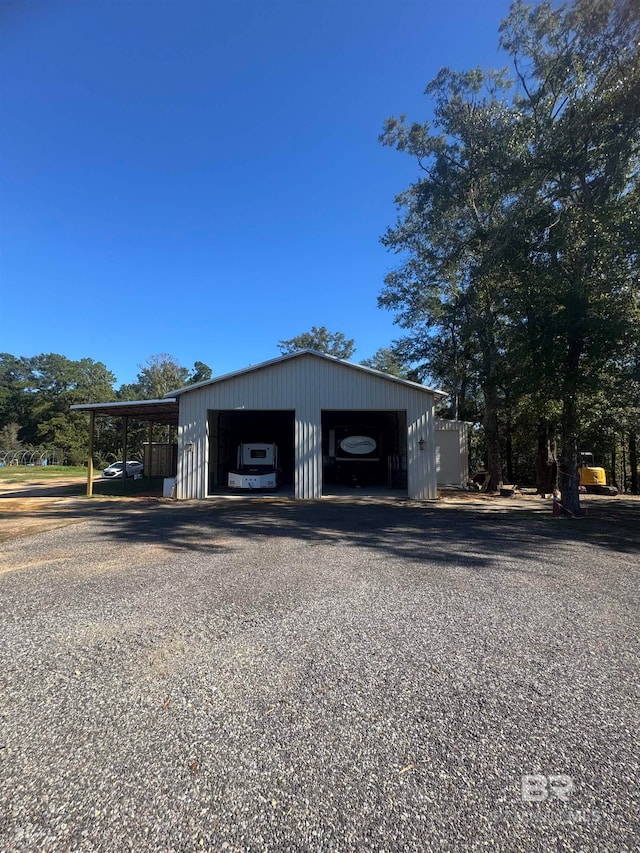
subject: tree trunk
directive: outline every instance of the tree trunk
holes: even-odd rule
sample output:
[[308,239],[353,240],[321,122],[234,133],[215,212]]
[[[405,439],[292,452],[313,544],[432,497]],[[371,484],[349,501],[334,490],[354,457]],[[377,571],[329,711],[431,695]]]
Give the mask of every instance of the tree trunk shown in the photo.
[[619,489],[617,474],[617,436],[614,436],[613,444],[611,451],[611,467],[612,485]]
[[578,457],[577,438],[578,420],[574,394],[570,393],[564,398],[562,425],[562,454],[559,475],[559,485],[562,497],[562,506],[567,513],[573,516],[582,516],[583,512],[580,505],[578,474]]
[[638,466],[637,445],[636,434],[633,432],[629,432],[629,456],[631,480],[631,493],[635,495],[639,494],[638,481]]
[[536,463],[537,494],[542,496],[553,493],[558,484],[558,471],[555,442],[552,429],[544,419],[538,422],[538,445]]
[[513,463],[513,448],[512,425],[510,396],[506,392],[505,397],[506,420],[505,431],[505,457],[507,476],[507,481],[510,485],[515,483],[515,475]]
[[485,406],[485,416],[484,421],[489,479],[486,490],[490,492],[499,490],[502,479],[502,468],[499,438],[498,415],[498,400],[497,389],[494,383],[486,382],[483,391]]

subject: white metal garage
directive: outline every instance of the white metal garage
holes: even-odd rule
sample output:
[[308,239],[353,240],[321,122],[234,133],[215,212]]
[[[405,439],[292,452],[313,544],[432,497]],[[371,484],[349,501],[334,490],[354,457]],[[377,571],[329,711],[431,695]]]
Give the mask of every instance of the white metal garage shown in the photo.
[[354,477],[347,464],[331,453],[336,433],[352,424],[354,429],[378,435],[382,450],[366,470],[370,476],[384,477],[396,466],[406,472],[406,494],[413,499],[436,499],[437,492],[434,403],[443,393],[314,351],[305,350],[171,392],[169,396],[179,401],[178,436],[179,445],[176,497],[180,499],[202,499],[213,493],[224,480],[226,467],[230,464],[230,449],[240,441],[276,441],[283,449],[283,468],[298,499],[314,499],[323,496],[323,480],[331,477]]

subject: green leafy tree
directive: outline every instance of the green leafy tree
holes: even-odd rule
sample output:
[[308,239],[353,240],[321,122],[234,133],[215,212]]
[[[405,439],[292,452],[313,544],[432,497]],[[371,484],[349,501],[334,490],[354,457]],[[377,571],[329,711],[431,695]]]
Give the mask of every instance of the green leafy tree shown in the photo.
[[123,386],[127,394],[131,394],[133,399],[160,399],[169,392],[185,386],[189,380],[189,371],[178,362],[171,354],[161,353],[149,357],[144,364],[139,365],[139,372],[133,384],[129,386]]
[[194,364],[193,370],[189,377],[189,384],[192,384],[212,379],[212,369],[206,364],[200,361],[196,361]]
[[347,361],[355,353],[355,340],[347,339],[344,333],[340,332],[335,333],[329,332],[326,326],[317,327],[313,326],[310,331],[302,333],[288,340],[279,340],[278,347],[282,354],[288,354],[305,349],[309,349],[324,353]]
[[579,436],[581,427],[580,400],[594,391],[610,366],[612,351],[631,345],[638,308],[638,229],[637,216],[640,115],[639,6],[624,0],[578,0],[572,5],[555,9],[549,4],[530,7],[518,1],[501,28],[501,44],[510,54],[518,85],[512,98],[527,134],[527,177],[522,182],[514,218],[520,237],[528,235],[515,250],[511,265],[517,285],[512,320],[530,325],[529,312],[521,310],[524,295],[546,326],[546,334],[538,335],[537,359],[547,358],[546,379],[555,382],[561,406],[561,486],[564,505],[576,515],[580,512],[577,477]]
[[441,352],[462,353],[467,367],[456,376],[471,376],[483,393],[485,438],[492,486],[500,480],[503,430],[512,435],[514,415],[525,411],[518,401],[526,397],[537,412],[538,436],[552,433],[554,412],[560,411],[563,503],[574,513],[580,512],[577,482],[577,442],[580,424],[580,401],[609,368],[612,348],[629,346],[637,313],[637,190],[639,122],[638,6],[624,0],[578,0],[570,6],[515,4],[501,28],[501,44],[511,58],[513,81],[503,72],[441,72],[426,90],[435,102],[433,123],[407,125],[405,118],[387,120],[381,141],[415,157],[423,175],[397,199],[402,216],[382,241],[404,258],[401,266],[387,277],[380,304],[397,312],[397,318],[426,357],[426,369],[435,374],[442,370]]
[[458,295],[448,302],[433,306],[433,318],[437,317],[437,334],[432,331],[433,320],[429,320],[411,327],[411,333],[395,341],[394,348],[403,363],[414,365],[409,377],[430,385],[446,388],[450,396],[440,404],[439,414],[444,417],[482,423],[484,415],[481,390],[479,384],[479,351],[475,339],[470,333],[471,324],[466,312],[465,300]]
[[409,365],[405,363],[399,350],[395,346],[379,348],[370,359],[364,359],[361,363],[362,365],[392,376],[405,379],[418,379],[413,373]]
[[79,461],[85,458],[88,438],[86,416],[70,410],[70,406],[77,403],[108,401],[114,399],[113,383],[116,379],[103,363],[86,358],[75,361],[54,353],[18,358],[6,353],[0,356],[0,392],[2,427],[11,428],[17,441],[30,446],[54,445],[61,449],[71,461]]
[[[460,73],[444,69],[425,90],[435,101],[433,122],[407,125],[405,117],[388,119],[380,141],[416,158],[423,175],[396,199],[402,213],[395,227],[388,229],[381,242],[404,258],[402,265],[387,276],[379,304],[396,312],[397,323],[410,331],[417,344],[415,352],[427,357],[427,371],[437,379],[452,377],[438,375],[448,353],[453,359],[455,376],[461,386],[471,369],[484,397],[484,427],[490,477],[489,489],[496,489],[503,476],[498,420],[501,382],[504,365],[504,324],[505,278],[502,268],[505,233],[513,198],[516,160],[524,147],[520,129],[504,100],[509,84],[503,73],[475,71]],[[465,353],[470,358],[461,370],[460,356]]]
[[22,439],[26,440],[23,430],[23,426],[29,419],[30,398],[25,392],[28,387],[29,365],[29,360],[6,353],[0,353],[0,427],[4,427],[10,424],[18,424],[18,440],[22,432]]
[[15,451],[20,449],[23,445],[18,436],[20,428],[18,424],[10,422],[1,428],[0,429],[0,451]]
[[[201,361],[195,361],[192,371],[180,364],[175,357],[167,353],[160,353],[149,357],[144,364],[139,365],[139,371],[133,383],[122,385],[119,390],[118,397],[123,400],[160,399],[173,391],[190,384],[210,379],[212,375],[211,367]],[[128,426],[128,455],[141,455],[143,443],[148,440],[148,426],[132,420]],[[103,425],[104,436],[110,434],[111,448],[121,446],[122,424]],[[155,426],[154,441],[171,441],[172,431],[168,427]]]
[[210,379],[212,375],[211,367],[200,361],[196,361],[191,372],[185,367],[181,365],[175,357],[167,353],[161,353],[149,357],[144,364],[139,365],[139,372],[133,383],[122,385],[119,392],[120,399],[160,399],[167,394],[187,385]]
[[31,412],[33,443],[54,445],[62,449],[71,462],[78,463],[86,459],[88,440],[88,428],[86,414],[70,411],[70,405],[94,402],[106,402],[116,399],[113,385],[116,377],[102,363],[86,357],[75,362],[57,354],[45,354],[31,358],[30,388],[29,392],[33,397]]

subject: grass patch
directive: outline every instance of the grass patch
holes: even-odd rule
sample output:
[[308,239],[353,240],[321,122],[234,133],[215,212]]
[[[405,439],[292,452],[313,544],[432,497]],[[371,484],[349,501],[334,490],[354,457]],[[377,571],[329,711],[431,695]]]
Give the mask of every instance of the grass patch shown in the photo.
[[36,480],[39,481],[45,481],[53,479],[65,478],[82,477],[86,478],[87,474],[87,468],[83,466],[55,466],[4,466],[0,467],[0,482],[9,483],[16,483]]
[[[161,496],[163,491],[163,478],[150,478],[144,477],[138,480],[132,478],[128,478],[124,481],[121,479],[103,479],[95,480],[93,487],[95,496]],[[84,494],[84,487],[81,493]]]
[[[5,498],[6,494],[15,490],[26,496],[37,497],[48,497],[52,496],[65,497],[82,496],[86,494],[87,468],[82,466],[11,466],[0,469],[0,497]],[[124,482],[121,478],[101,478],[101,469],[96,469],[94,473],[93,489],[96,496],[120,497],[137,496],[162,496],[164,478],[160,477],[135,479],[129,476]]]

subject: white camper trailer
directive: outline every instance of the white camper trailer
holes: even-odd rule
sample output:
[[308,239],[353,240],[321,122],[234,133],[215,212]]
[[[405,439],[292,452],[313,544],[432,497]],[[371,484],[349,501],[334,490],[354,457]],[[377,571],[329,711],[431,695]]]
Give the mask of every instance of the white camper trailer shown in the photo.
[[229,472],[228,479],[228,488],[246,490],[276,490],[278,483],[277,471],[278,457],[277,445],[272,443],[243,443],[238,446],[237,459],[237,468]]
[[333,479],[338,483],[346,484],[359,488],[366,484],[378,481],[385,476],[382,452],[382,439],[379,428],[353,425],[338,425],[329,430],[328,457]]

